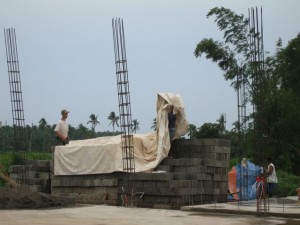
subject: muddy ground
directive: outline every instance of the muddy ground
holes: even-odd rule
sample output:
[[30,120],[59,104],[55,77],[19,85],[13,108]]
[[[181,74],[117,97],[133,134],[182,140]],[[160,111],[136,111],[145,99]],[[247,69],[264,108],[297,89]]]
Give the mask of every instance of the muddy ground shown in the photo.
[[26,187],[20,187],[18,188],[0,188],[0,209],[33,209],[46,208],[61,207],[65,207],[75,205],[74,200],[64,197],[60,197],[52,196],[48,194],[34,191]]

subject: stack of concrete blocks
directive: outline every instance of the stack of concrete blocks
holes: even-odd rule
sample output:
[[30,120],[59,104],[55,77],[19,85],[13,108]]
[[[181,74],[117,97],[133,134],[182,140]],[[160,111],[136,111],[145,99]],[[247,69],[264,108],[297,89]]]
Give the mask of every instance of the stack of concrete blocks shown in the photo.
[[228,173],[230,154],[230,141],[221,139],[180,139],[173,142],[169,157],[164,160],[156,169],[157,174],[145,174],[139,173],[135,175],[135,188],[137,192],[144,192],[143,201],[138,201],[137,205],[142,207],[167,208],[177,209],[185,205],[206,204],[216,202],[225,202],[227,199]]
[[[29,165],[28,173],[30,178],[30,186],[36,190],[50,193],[55,196],[66,197],[73,198],[77,203],[90,204],[101,204],[157,208],[179,209],[181,206],[203,204],[218,202],[225,202],[227,199],[227,187],[230,152],[230,141],[222,139],[181,139],[173,141],[169,157],[163,160],[159,166],[151,173],[137,173],[131,174],[119,172],[107,174],[69,175],[59,176],[53,175],[53,161],[32,161]],[[11,177],[17,179],[18,175],[18,166],[12,166],[10,172]],[[51,191],[49,188],[51,181]]]
[[26,185],[30,188],[35,191],[41,192],[50,193],[51,186],[50,173],[50,161],[48,160],[28,160],[25,165],[14,165],[9,167],[9,174],[12,179],[18,183],[21,184],[23,183],[26,178]]
[[[174,158],[168,158],[162,162],[158,169],[162,166],[168,166],[170,172],[174,174],[174,179],[170,184],[183,192],[180,205],[197,204],[203,204],[217,202],[225,202],[227,199],[228,173],[230,154],[230,141],[219,139],[182,139],[173,142],[170,156]],[[180,197],[180,193],[176,198]]]
[[173,142],[169,157],[164,160],[152,173],[136,173],[130,176],[125,173],[118,173],[76,176],[52,176],[51,195],[74,197],[77,203],[120,205],[128,205],[140,207],[177,209],[185,205],[203,204],[217,202],[225,202],[227,199],[227,186],[230,151],[230,141],[221,139],[180,139]]
[[63,196],[67,197],[74,198],[76,203],[87,204],[98,204],[119,205],[118,201],[119,195],[119,190],[118,183],[122,176],[120,173],[112,173],[110,174],[81,175],[72,175],[56,176],[52,175],[51,182],[51,194],[55,196]]

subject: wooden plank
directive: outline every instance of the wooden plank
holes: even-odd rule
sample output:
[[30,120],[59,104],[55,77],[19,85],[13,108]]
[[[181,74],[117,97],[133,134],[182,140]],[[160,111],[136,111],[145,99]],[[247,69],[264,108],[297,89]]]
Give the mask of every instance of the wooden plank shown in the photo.
[[4,174],[1,172],[0,173],[0,177],[13,186],[15,188],[20,186],[12,179],[8,176]]

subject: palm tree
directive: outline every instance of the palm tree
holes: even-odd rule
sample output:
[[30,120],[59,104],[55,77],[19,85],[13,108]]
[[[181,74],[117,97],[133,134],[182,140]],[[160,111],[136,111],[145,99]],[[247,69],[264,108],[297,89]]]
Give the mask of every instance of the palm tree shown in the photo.
[[119,116],[116,116],[115,112],[111,112],[109,116],[108,115],[108,120],[112,121],[108,124],[113,126],[113,132],[115,132],[115,126],[116,124],[119,128],[118,119],[119,121]]
[[[43,136],[42,149],[43,153],[45,150],[45,137],[46,129],[45,129],[47,125],[47,123],[45,119],[46,118],[41,118],[39,122],[39,128],[42,132]],[[31,137],[30,139],[30,149],[31,147]]]
[[138,123],[137,119],[135,119],[131,122],[133,122],[132,126],[132,130],[135,134],[139,129],[140,131],[139,125],[139,121]]
[[216,121],[219,123],[220,131],[221,134],[225,134],[226,128],[226,114],[221,114],[220,118]]
[[155,117],[153,120],[153,122],[151,128],[152,129],[156,130],[157,128],[157,122]]
[[97,118],[98,116],[99,115],[95,116],[95,114],[91,114],[89,118],[91,119],[87,122],[87,124],[91,123],[92,127],[91,128],[94,134],[95,134],[95,128],[99,123],[100,125],[100,123]]
[[44,119],[46,118],[41,118],[39,122],[39,128],[45,128],[47,124],[46,120]]

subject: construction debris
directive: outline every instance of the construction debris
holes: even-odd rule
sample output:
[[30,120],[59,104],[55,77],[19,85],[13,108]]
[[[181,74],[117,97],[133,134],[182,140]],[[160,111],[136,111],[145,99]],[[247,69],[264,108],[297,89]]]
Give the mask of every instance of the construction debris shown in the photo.
[[63,207],[75,205],[75,201],[71,198],[63,197],[52,196],[48,194],[34,191],[27,187],[19,187],[15,188],[0,188],[0,209],[35,209],[44,208]]

